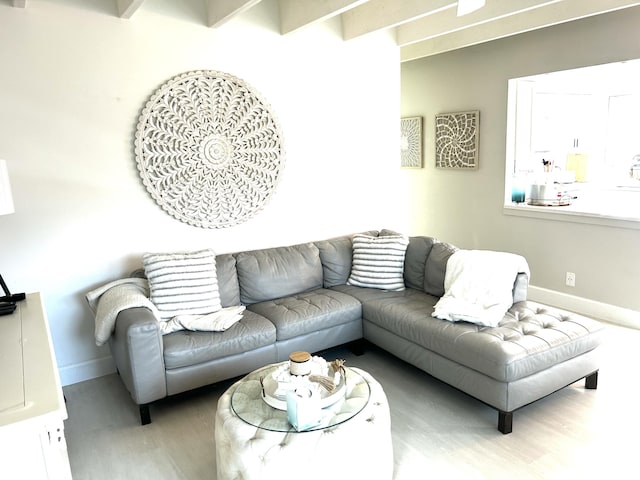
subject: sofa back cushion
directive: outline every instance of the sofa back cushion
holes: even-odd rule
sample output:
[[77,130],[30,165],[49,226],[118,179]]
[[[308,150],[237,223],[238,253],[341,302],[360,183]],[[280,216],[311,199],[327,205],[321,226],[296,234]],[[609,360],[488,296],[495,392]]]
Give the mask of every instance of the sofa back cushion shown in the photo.
[[352,243],[351,236],[344,236],[317,242],[315,244],[318,248],[323,270],[323,283],[325,288],[330,288],[339,285],[344,285],[350,275],[352,258]]
[[449,258],[458,248],[448,243],[440,242],[436,240],[433,245],[427,259],[425,268],[424,291],[429,294],[439,297],[443,296],[445,292],[444,284],[447,262]]
[[417,237],[410,237],[406,253],[405,260],[404,277],[406,286],[415,289],[422,291],[425,286],[425,273],[426,263],[433,246],[436,241],[432,237],[419,236]]
[[240,305],[240,293],[236,268],[236,258],[231,254],[220,254],[216,256],[216,266],[219,290],[220,300],[223,307],[235,306]]
[[298,293],[322,287],[323,283],[323,272],[318,247],[311,243],[297,245],[237,253],[235,256],[240,292],[241,303],[246,305],[288,296]]

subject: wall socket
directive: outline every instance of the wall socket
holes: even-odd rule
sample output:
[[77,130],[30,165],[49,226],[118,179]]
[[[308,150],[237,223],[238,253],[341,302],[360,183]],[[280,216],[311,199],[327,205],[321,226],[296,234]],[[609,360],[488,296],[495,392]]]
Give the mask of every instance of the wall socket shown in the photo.
[[575,283],[576,279],[575,273],[571,272],[566,272],[566,286],[573,287],[575,287]]

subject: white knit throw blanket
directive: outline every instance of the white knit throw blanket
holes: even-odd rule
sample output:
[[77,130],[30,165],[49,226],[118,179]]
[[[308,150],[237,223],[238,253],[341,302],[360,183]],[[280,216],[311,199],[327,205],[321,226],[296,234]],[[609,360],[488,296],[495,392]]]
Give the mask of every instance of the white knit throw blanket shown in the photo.
[[452,254],[447,263],[445,277],[445,293],[436,304],[432,316],[451,321],[465,321],[484,326],[497,326],[513,303],[513,289],[516,277],[520,272],[529,275],[529,267],[524,257],[512,253],[481,250],[458,250]]
[[114,329],[117,315],[123,310],[128,308],[145,307],[152,311],[157,318],[159,318],[157,309],[149,299],[149,288],[147,280],[142,278],[125,278],[108,283],[87,293],[85,297],[95,317],[95,341],[98,346],[104,345],[109,339]]
[[159,326],[162,336],[180,330],[205,331],[225,331],[242,318],[245,306],[238,306],[228,307],[206,315],[184,315],[175,317],[167,321],[162,321],[157,308],[149,299],[149,288],[148,281],[143,278],[125,278],[108,283],[87,293],[85,297],[95,317],[95,341],[98,346],[104,345],[109,339],[114,330],[117,316],[122,311],[129,308],[141,307],[148,308],[159,322]]

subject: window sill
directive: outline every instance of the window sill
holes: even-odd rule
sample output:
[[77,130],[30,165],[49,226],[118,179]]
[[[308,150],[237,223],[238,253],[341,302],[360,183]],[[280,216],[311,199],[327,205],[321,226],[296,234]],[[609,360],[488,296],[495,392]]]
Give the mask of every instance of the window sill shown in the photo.
[[606,212],[604,207],[599,211],[585,211],[584,207],[574,204],[566,206],[535,206],[524,203],[518,204],[505,204],[503,211],[505,215],[509,215],[555,221],[569,222],[640,230],[640,212],[634,212],[612,213]]

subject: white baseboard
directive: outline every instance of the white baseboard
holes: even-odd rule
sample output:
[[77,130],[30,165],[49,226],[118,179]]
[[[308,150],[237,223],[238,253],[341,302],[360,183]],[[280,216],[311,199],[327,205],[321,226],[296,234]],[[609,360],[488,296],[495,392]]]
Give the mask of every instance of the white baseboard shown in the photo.
[[607,322],[620,325],[631,328],[640,329],[640,312],[613,305],[600,302],[547,289],[529,285],[528,296],[530,300],[546,304],[571,311],[598,319]]
[[79,382],[96,378],[116,372],[116,368],[115,363],[112,357],[108,356],[73,365],[58,368],[62,386],[70,385]]

